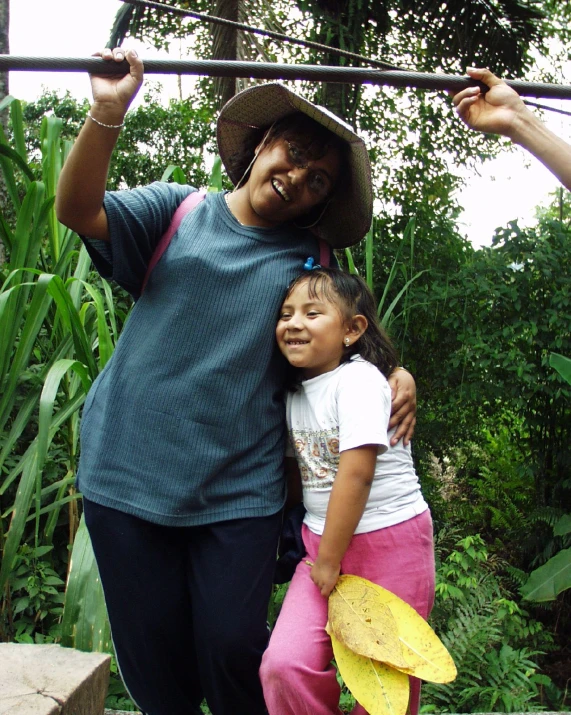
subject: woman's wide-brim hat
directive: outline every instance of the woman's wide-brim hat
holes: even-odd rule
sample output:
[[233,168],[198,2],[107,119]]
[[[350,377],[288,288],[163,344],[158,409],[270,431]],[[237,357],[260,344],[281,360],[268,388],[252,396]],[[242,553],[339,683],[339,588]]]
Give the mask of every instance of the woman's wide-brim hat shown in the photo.
[[321,219],[311,230],[334,248],[342,248],[356,244],[367,232],[371,223],[373,202],[370,161],[364,142],[345,122],[324,107],[315,105],[278,83],[268,83],[251,87],[241,92],[228,101],[219,114],[217,125],[218,152],[232,182],[236,185],[241,178],[229,163],[229,159],[243,150],[244,145],[252,135],[270,127],[274,122],[296,112],[302,112],[348,143],[350,150],[348,154],[349,171],[350,175],[347,188],[335,193]]

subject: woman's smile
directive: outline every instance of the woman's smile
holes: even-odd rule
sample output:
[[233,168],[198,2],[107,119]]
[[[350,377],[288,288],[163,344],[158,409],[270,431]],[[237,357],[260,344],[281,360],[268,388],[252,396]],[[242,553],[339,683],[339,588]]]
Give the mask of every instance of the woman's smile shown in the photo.
[[288,202],[292,200],[290,195],[286,189],[283,183],[278,179],[274,178],[271,182],[273,188],[283,201]]

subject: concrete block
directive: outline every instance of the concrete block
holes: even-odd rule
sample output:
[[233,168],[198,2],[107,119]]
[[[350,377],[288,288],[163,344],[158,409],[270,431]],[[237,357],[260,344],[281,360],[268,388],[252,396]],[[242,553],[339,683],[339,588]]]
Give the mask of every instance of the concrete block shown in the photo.
[[0,643],[0,715],[103,715],[109,679],[110,656],[106,654],[83,652],[54,645],[36,645]]

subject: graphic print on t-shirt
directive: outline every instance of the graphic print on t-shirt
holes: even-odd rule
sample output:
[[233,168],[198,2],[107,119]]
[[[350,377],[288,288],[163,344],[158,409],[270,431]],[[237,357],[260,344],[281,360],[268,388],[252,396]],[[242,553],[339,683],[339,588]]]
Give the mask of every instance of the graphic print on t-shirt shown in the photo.
[[339,463],[339,428],[316,430],[290,430],[290,439],[296,452],[303,485],[306,489],[331,489]]

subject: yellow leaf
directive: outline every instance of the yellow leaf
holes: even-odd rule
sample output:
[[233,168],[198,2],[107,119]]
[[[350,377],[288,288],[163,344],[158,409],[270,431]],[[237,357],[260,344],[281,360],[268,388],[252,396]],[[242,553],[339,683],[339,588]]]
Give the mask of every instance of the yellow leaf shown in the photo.
[[[394,617],[398,631],[398,636],[402,649],[402,653],[407,664],[406,672],[424,680],[437,683],[447,683],[455,679],[457,672],[455,665],[450,655],[440,640],[425,620],[408,604],[391,592],[367,580],[356,576],[346,575],[340,577],[336,589],[342,590],[349,589],[353,593],[359,583],[363,588],[366,584],[371,591],[376,594],[374,598],[375,607],[383,610],[388,607]],[[394,667],[399,668],[398,664],[393,663]]]
[[409,669],[409,662],[405,659],[399,637],[397,623],[389,607],[379,601],[378,595],[371,582],[354,576],[341,576],[328,601],[328,616],[329,620],[327,632],[333,635],[353,652],[393,666],[403,670]]
[[356,654],[339,641],[335,636],[331,634],[334,656],[341,675],[345,683],[360,705],[371,715],[405,715],[408,706],[409,694],[409,679],[407,675],[373,659]]

